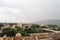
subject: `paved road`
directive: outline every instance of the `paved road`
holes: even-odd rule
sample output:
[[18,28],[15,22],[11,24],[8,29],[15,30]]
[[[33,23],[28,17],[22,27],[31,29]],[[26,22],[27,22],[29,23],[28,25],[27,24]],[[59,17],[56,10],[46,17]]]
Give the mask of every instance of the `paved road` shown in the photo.
[[60,31],[57,31],[45,28],[40,28],[42,29],[50,31],[57,33],[60,32]]

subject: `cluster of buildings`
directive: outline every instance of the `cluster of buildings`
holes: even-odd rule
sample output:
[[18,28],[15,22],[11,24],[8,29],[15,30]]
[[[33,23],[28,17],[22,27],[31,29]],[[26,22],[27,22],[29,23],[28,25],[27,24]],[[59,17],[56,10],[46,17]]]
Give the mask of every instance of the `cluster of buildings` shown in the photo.
[[2,24],[5,26],[1,27],[2,29],[5,28],[10,28],[8,27],[15,28],[17,26],[21,28],[23,27],[27,27],[30,28],[32,24],[28,24],[16,23],[18,24],[14,24],[11,26],[8,24]]
[[30,36],[21,36],[21,34],[19,33],[17,33],[16,36],[12,37],[8,37],[5,35],[2,37],[0,37],[0,40],[60,40],[60,33],[38,33],[30,34]]
[[[19,33],[15,34],[17,35],[13,37],[8,37],[5,35],[2,37],[0,37],[0,40],[60,40],[60,32],[56,33],[31,33],[30,36],[23,36]],[[10,28],[8,27],[15,28],[17,26],[21,28],[28,28],[26,27],[31,28],[31,25],[33,24],[16,24],[12,25],[12,27],[8,24],[6,25],[5,23],[3,27],[1,27],[2,29],[5,28]],[[46,26],[46,24],[39,24],[39,26]],[[0,29],[0,34],[2,32]]]
[[[7,22],[6,24],[2,24],[5,26],[1,27],[2,29],[5,28],[10,28],[8,27],[15,28],[17,26],[21,28],[25,27],[25,28],[29,27],[27,28],[31,28],[32,25],[35,25],[33,24],[25,24],[19,23],[15,24],[11,23],[14,25],[10,26]],[[48,26],[45,24],[38,24],[36,25],[43,26]]]

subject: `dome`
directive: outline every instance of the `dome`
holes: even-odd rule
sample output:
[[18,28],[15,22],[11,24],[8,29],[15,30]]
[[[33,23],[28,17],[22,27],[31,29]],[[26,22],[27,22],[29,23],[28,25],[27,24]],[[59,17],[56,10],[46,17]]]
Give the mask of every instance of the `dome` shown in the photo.
[[16,37],[21,37],[21,35],[22,34],[18,33],[17,32]]
[[30,34],[30,36],[33,36],[33,34]]
[[4,35],[3,38],[6,38],[7,36],[8,35]]

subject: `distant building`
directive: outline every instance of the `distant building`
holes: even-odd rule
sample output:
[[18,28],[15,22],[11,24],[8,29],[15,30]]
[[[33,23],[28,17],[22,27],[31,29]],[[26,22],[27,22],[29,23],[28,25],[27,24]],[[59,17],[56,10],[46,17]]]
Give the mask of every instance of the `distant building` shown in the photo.
[[15,25],[22,28],[23,26],[23,24],[21,23],[17,23],[19,24]]

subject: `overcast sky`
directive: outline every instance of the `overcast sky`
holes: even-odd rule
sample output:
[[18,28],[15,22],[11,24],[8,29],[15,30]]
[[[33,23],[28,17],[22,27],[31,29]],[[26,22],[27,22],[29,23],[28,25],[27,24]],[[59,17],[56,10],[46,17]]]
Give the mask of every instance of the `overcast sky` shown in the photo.
[[0,22],[17,22],[22,23],[20,22],[25,23],[29,23],[39,21],[51,19],[60,19],[60,0],[0,0]]

